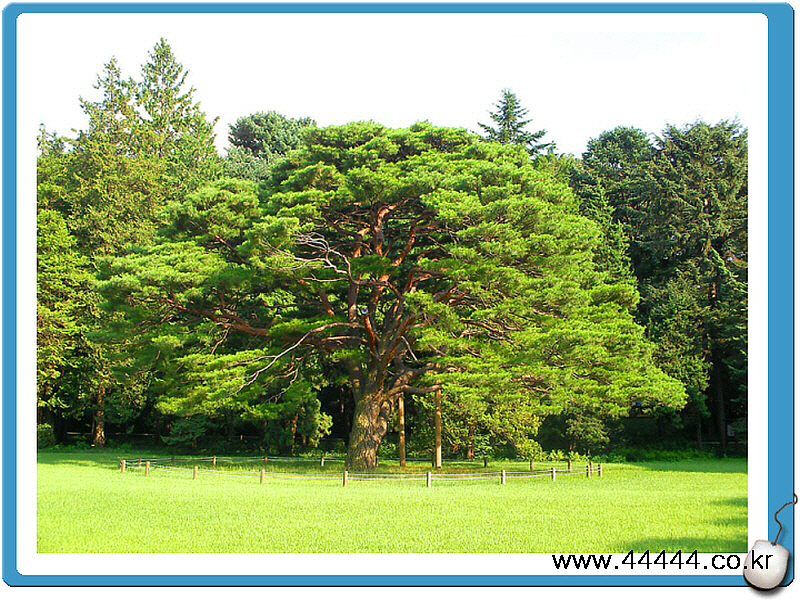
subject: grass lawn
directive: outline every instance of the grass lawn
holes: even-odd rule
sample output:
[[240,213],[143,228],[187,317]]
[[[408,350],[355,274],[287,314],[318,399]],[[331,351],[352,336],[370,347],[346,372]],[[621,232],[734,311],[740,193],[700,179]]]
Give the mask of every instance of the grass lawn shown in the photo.
[[[251,478],[202,475],[195,481],[188,472],[153,471],[148,478],[140,471],[118,472],[118,455],[114,451],[39,452],[37,476],[37,549],[43,553],[166,553],[181,552],[264,553],[436,552],[459,553],[531,553],[659,551],[747,552],[747,461],[737,459],[603,465],[604,477],[563,476],[551,479],[510,479],[504,487],[497,481],[435,482],[430,490],[421,482],[352,482],[344,488],[340,481],[267,480],[262,486],[257,475]],[[528,470],[528,462],[490,462],[488,470]],[[280,470],[319,471],[319,463],[281,463]],[[326,462],[325,471],[342,472],[342,464]],[[410,470],[427,471],[430,467],[419,463]],[[453,466],[450,473],[467,467]],[[253,463],[247,470],[261,469]]]

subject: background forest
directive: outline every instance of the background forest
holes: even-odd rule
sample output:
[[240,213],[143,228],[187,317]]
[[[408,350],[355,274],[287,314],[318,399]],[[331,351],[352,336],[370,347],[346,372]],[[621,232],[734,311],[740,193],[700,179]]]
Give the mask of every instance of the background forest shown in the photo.
[[226,156],[214,148],[213,129],[170,46],[161,39],[137,78],[127,78],[112,59],[97,79],[98,101],[80,100],[89,125],[68,138],[40,130],[38,163],[37,248],[37,380],[40,447],[55,444],[165,444],[184,451],[346,452],[351,463],[370,469],[379,455],[396,456],[401,427],[409,455],[430,456],[433,447],[434,397],[440,395],[445,455],[472,457],[489,454],[530,458],[577,453],[633,458],[691,448],[725,454],[744,452],[747,436],[747,131],[735,121],[668,126],[658,136],[620,126],[591,140],[582,158],[560,154],[510,90],[504,90],[478,133],[421,123],[394,130],[369,121],[319,129],[312,118],[292,119],[273,111],[245,115],[231,125]]

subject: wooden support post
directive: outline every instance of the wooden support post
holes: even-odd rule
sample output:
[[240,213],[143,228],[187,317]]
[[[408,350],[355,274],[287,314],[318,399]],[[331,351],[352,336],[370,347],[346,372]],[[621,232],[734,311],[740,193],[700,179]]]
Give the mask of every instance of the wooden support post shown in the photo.
[[343,473],[343,486],[345,486],[346,488],[348,481],[348,472],[346,469]]
[[324,463],[325,459],[324,454],[320,459],[320,466],[321,468],[324,467]]
[[594,469],[593,470],[593,465],[592,461],[589,461],[588,466],[588,476],[591,477]]
[[591,475],[590,468],[590,464],[587,463],[586,470],[586,475],[588,479]]
[[138,460],[138,467],[141,467],[142,465],[142,460],[140,457]]
[[570,471],[571,473],[572,467],[572,463],[571,459],[568,459],[568,463],[567,465],[568,471]]
[[432,475],[430,471],[428,472],[427,473],[426,480],[426,484],[428,488],[431,488],[432,486]]
[[468,428],[468,435],[467,458],[469,460],[474,460],[474,447],[475,427],[475,423],[470,421]]
[[405,468],[406,464],[406,450],[405,427],[404,398],[402,394],[398,394],[398,419],[399,439],[399,443],[398,447],[400,468]]
[[193,468],[193,480],[196,480],[198,476],[198,468],[199,467],[195,466]]
[[504,485],[506,484],[506,472],[505,470],[501,470],[501,484]]
[[268,458],[266,455],[264,458],[264,465],[266,466],[268,462]]
[[602,464],[598,464],[597,466],[598,472],[598,476],[602,478],[603,477]]
[[551,467],[551,477],[552,481],[555,481],[556,479],[556,471],[555,467]]
[[126,460],[124,459],[123,458],[120,462],[120,470],[121,472],[125,472],[126,468]]
[[534,460],[532,459],[530,459],[529,468],[530,471],[533,471],[534,469]]
[[442,469],[442,432],[441,409],[441,390],[437,389],[435,392],[435,404],[434,423],[435,445],[435,458],[434,465],[436,469]]
[[215,467],[216,465],[216,455],[212,456],[212,466]]
[[265,470],[263,469],[261,469],[260,474],[260,484],[264,484],[265,478]]
[[150,463],[151,462],[147,461],[145,463],[145,476],[148,476],[149,474],[150,467]]

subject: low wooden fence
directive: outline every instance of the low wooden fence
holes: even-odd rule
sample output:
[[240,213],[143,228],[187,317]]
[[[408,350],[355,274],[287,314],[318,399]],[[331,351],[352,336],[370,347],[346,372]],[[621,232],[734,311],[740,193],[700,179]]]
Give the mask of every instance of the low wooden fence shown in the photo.
[[[246,478],[252,480],[258,476],[261,485],[270,479],[299,480],[341,480],[343,486],[347,486],[348,482],[359,481],[363,482],[376,481],[424,482],[430,488],[435,480],[444,482],[496,480],[503,485],[510,479],[548,478],[554,481],[561,476],[582,475],[590,479],[593,475],[603,477],[603,464],[590,462],[580,467],[574,467],[570,461],[565,468],[551,467],[547,469],[520,471],[484,471],[457,473],[443,473],[430,471],[421,473],[376,473],[343,471],[335,473],[305,473],[270,471],[263,468],[258,471],[226,470],[216,469],[217,461],[262,460],[262,457],[222,457],[213,456],[200,458],[150,458],[120,459],[119,464],[119,471],[141,471],[148,477],[151,471],[160,471],[191,474],[192,479],[196,479],[201,475]],[[344,458],[322,457],[318,460],[322,468],[326,462],[344,462]],[[197,465],[187,466],[178,466],[186,462],[209,462],[212,468],[201,468]],[[295,461],[299,459],[280,457],[263,457],[265,466],[272,461],[288,460]],[[319,459],[300,459],[316,461]]]

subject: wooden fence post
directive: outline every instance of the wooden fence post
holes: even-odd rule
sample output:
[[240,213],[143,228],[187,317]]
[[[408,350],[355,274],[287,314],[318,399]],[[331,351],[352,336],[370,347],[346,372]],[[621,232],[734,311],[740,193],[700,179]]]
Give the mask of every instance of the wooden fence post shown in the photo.
[[504,485],[506,484],[506,472],[505,470],[501,470],[501,484]]
[[193,469],[193,480],[196,480],[198,476],[198,466],[194,466]]
[[598,464],[597,466],[598,470],[598,476],[602,478],[603,477],[602,464]]
[[556,471],[555,467],[551,467],[551,477],[552,481],[555,481],[556,479]]
[[120,468],[121,472],[125,472],[126,471],[127,463],[126,459],[122,459],[120,463]]
[[140,457],[138,460],[138,467],[141,467],[142,465],[142,460]]
[[148,476],[149,474],[150,467],[150,463],[151,462],[147,461],[145,463],[145,476]]
[[432,486],[432,475],[430,471],[428,471],[426,477],[426,484],[428,488],[431,488]]
[[570,471],[571,473],[572,467],[572,463],[571,459],[568,459],[568,463],[567,468],[568,466],[568,471]]
[[533,458],[530,459],[529,470],[532,471],[534,470],[534,462]]
[[488,467],[488,460],[486,456],[484,456],[483,459],[484,464],[484,468]]
[[266,466],[268,461],[268,457],[266,455],[264,458],[264,465]]
[[261,469],[260,474],[260,484],[264,484],[265,478],[265,470],[263,469]]
[[215,467],[216,465],[216,455],[212,456],[212,466]]
[[324,454],[320,459],[320,466],[321,468],[324,467],[324,463],[325,459]]
[[593,465],[592,461],[589,461],[588,466],[589,470],[588,472],[588,476],[591,477],[593,470]]
[[346,469],[343,473],[343,486],[345,486],[346,488],[348,481],[348,472]]
[[590,471],[590,465],[591,464],[587,463],[586,470],[586,475],[588,479],[591,476]]

